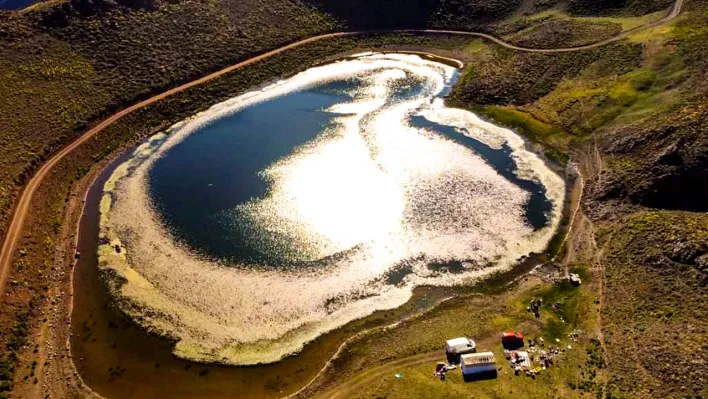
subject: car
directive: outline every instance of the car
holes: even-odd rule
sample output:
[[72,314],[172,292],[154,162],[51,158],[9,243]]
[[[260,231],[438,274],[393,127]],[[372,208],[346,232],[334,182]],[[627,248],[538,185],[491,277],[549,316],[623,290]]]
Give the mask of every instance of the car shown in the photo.
[[501,336],[502,345],[506,348],[515,348],[522,347],[524,344],[523,339],[524,341],[524,334],[517,332],[504,332]]

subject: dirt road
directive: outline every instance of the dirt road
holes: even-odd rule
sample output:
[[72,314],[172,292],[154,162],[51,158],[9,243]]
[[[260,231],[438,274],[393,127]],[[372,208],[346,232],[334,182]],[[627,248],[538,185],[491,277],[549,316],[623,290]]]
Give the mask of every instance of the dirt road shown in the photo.
[[380,380],[382,376],[389,375],[394,373],[402,368],[414,366],[419,364],[435,362],[445,358],[445,353],[441,350],[417,355],[386,363],[380,366],[375,367],[356,375],[345,383],[336,386],[315,396],[315,398],[320,399],[329,398],[327,399],[344,398],[349,397],[360,389],[375,381]]
[[624,39],[637,32],[655,27],[666,23],[676,18],[681,12],[685,0],[677,0],[667,13],[663,18],[622,32],[617,35],[607,39],[586,45],[571,47],[547,49],[537,49],[518,46],[512,44],[491,35],[477,32],[464,32],[452,30],[409,30],[400,32],[417,32],[440,33],[445,33],[478,37],[488,40],[506,48],[519,51],[541,53],[554,53],[571,52],[588,50],[604,46]]
[[[118,112],[114,114],[86,132],[73,142],[58,152],[43,165],[30,180],[22,192],[19,198],[6,233],[0,254],[0,296],[4,294],[6,284],[15,251],[19,242],[32,199],[37,189],[45,177],[56,164],[82,144],[107,127],[128,114],[168,97],[212,80],[236,70],[302,45],[330,38],[356,35],[366,32],[340,32],[321,35],[302,40],[238,63],[198,79],[161,93]],[[391,32],[430,33],[440,33],[479,37],[493,42],[499,45],[513,50],[542,53],[556,53],[588,50],[609,44],[623,39],[633,33],[669,22],[679,15],[685,0],[677,0],[664,18],[621,33],[614,37],[595,43],[583,46],[552,49],[536,49],[517,46],[496,37],[484,33],[449,30],[400,30]]]

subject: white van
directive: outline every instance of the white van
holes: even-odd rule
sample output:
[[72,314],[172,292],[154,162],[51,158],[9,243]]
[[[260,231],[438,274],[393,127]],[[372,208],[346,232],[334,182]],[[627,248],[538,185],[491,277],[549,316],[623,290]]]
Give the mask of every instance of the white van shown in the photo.
[[465,337],[461,337],[446,341],[445,347],[448,360],[449,363],[458,363],[461,355],[465,354],[474,353],[476,350],[476,343],[472,340]]

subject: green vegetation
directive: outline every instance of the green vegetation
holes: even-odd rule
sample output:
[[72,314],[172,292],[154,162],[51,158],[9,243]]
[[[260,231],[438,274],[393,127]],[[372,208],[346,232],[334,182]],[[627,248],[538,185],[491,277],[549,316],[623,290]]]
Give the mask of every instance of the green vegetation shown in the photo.
[[533,143],[545,145],[544,156],[560,165],[565,165],[570,160],[570,156],[562,150],[558,149],[554,142],[554,137],[562,137],[564,133],[556,127],[545,123],[537,119],[532,115],[523,111],[510,107],[490,106],[473,106],[471,109],[478,114],[490,120],[499,125],[508,127],[520,133]]
[[550,342],[554,342],[557,339],[564,339],[578,325],[579,313],[580,290],[576,287],[566,280],[564,280],[550,287],[545,288],[535,293],[535,296],[543,300],[543,310],[548,314],[542,333],[543,337]]
[[10,336],[6,345],[7,353],[0,358],[0,398],[6,398],[9,391],[11,391],[15,367],[15,363],[17,359],[17,353],[26,343],[28,338],[29,320],[29,315],[26,311],[18,314],[15,323],[10,332]]
[[490,118],[495,122],[512,128],[522,132],[524,136],[534,142],[540,142],[556,134],[562,134],[561,130],[553,126],[536,119],[530,114],[511,108],[495,106],[488,106],[486,107],[479,107],[472,109],[475,111]]
[[591,22],[579,20],[567,19],[551,19],[538,24],[533,24],[530,28],[519,31],[507,37],[512,43],[522,46],[536,48],[570,47],[588,44],[612,37],[622,31],[622,27],[619,24],[611,22]]

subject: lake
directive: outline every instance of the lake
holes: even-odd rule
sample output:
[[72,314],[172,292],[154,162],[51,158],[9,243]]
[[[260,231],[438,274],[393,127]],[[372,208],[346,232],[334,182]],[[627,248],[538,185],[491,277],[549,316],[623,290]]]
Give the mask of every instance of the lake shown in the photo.
[[443,98],[459,76],[456,68],[413,55],[394,54],[366,54],[308,70],[282,81],[221,103],[150,138],[124,163],[118,167],[105,186],[101,209],[99,265],[123,311],[148,329],[175,340],[175,355],[193,360],[242,365],[273,362],[302,349],[303,345],[320,335],[378,310],[395,308],[407,302],[415,286],[467,284],[492,272],[510,267],[520,259],[545,248],[559,223],[564,197],[564,182],[512,132],[486,122],[467,111],[445,107]]

